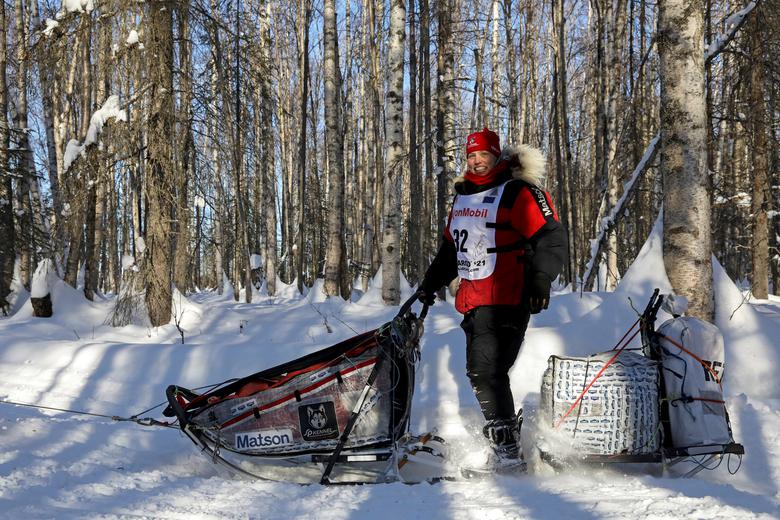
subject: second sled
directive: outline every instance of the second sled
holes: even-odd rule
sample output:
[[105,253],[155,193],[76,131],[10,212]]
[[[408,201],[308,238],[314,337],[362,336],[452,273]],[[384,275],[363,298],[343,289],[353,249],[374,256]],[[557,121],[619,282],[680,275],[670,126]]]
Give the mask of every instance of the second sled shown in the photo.
[[[705,469],[714,469],[725,459],[731,473],[738,469],[745,447],[734,441],[722,393],[721,382],[724,366],[722,337],[715,326],[692,318],[681,318],[671,306],[667,309],[674,317],[656,329],[654,321],[665,299],[656,289],[643,313],[613,350],[582,358],[551,356],[542,382],[539,422],[548,431],[535,440],[541,459],[558,470],[574,465],[650,464],[662,473],[673,468],[676,475],[690,477]],[[641,354],[625,348],[638,334],[641,339]]]

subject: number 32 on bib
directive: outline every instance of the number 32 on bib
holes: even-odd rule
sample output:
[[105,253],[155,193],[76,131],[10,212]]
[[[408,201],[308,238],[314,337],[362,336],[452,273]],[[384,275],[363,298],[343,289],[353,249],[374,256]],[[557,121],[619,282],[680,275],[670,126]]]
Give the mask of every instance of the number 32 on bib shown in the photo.
[[469,195],[458,194],[453,202],[452,215],[449,226],[449,230],[455,244],[457,255],[458,274],[462,279],[475,280],[487,278],[494,272],[496,262],[495,243],[495,228],[486,224],[495,223],[500,201],[505,184],[488,191]]

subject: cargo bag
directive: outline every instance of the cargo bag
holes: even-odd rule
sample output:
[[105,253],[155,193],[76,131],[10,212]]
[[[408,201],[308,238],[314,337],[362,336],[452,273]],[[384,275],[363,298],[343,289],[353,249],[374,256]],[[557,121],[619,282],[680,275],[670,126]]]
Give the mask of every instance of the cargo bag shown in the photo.
[[[582,453],[598,455],[643,455],[656,453],[660,446],[658,402],[659,396],[659,364],[633,352],[623,352],[602,374],[577,403],[578,398],[585,387],[613,356],[615,352],[606,352],[583,358],[551,356],[544,374],[541,391],[541,412],[545,424],[559,425],[559,431],[569,437],[573,448]],[[574,409],[566,415],[574,404]]]
[[668,406],[669,431],[671,438],[671,446],[675,448],[686,448],[713,445],[725,445],[733,442],[725,405],[721,383],[725,367],[724,341],[719,329],[714,325],[692,317],[678,317],[665,322],[656,330],[656,339],[663,368],[664,391]]

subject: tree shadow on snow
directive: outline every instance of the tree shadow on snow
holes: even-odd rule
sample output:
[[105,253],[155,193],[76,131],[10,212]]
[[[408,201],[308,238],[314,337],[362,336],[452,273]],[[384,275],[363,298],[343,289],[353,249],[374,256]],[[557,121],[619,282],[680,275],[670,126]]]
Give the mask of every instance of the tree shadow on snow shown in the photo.
[[[0,466],[0,474],[6,475],[8,487],[2,497],[9,500],[8,508],[39,511],[42,516],[66,517],[72,509],[72,517],[80,517],[79,511],[111,510],[118,504],[132,503],[144,494],[171,483],[163,476],[150,478],[150,474],[168,471],[181,472],[176,463],[183,457],[198,456],[190,442],[174,429],[153,429],[126,422],[113,422],[109,419],[28,410],[19,408],[3,415],[17,419],[13,426],[19,428],[12,444],[1,443],[7,452],[17,452]],[[206,373],[214,354],[203,348],[164,344],[111,344],[92,342],[73,347],[63,346],[63,355],[67,356],[45,387],[33,393],[29,401],[70,409],[128,417],[165,400],[164,387],[157,381],[177,382],[194,373]],[[145,415],[161,418],[162,407]],[[200,365],[202,370],[194,370],[192,365]]]

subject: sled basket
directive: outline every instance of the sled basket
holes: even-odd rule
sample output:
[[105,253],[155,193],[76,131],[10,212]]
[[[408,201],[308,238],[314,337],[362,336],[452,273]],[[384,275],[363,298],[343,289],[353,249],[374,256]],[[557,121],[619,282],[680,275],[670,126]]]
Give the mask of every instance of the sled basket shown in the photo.
[[414,300],[410,299],[395,319],[374,330],[356,336],[311,354],[233,381],[202,394],[174,385],[167,388],[168,407],[163,414],[177,417],[182,431],[216,462],[236,472],[263,479],[298,482],[357,483],[391,480],[395,444],[408,430],[414,382],[415,365],[419,358],[418,344],[427,307],[423,308],[419,318],[409,310]]
[[[672,414],[670,410],[694,402],[699,396],[672,399],[668,396],[679,394],[677,390],[669,391],[670,380],[702,374],[700,385],[717,377],[709,362],[686,350],[693,360],[701,361],[701,366],[692,365],[698,372],[683,365],[683,369],[670,370],[661,341],[675,342],[659,332],[674,322],[670,319],[658,330],[655,326],[656,316],[663,299],[656,288],[644,312],[618,344],[626,338],[637,324],[641,328],[620,348],[583,358],[550,357],[542,382],[540,414],[543,424],[547,423],[556,430],[550,434],[560,444],[554,451],[542,440],[538,445],[541,459],[554,467],[561,468],[573,463],[599,464],[618,463],[661,463],[665,469],[684,461],[693,463],[694,467],[682,476],[691,477],[703,469],[714,469],[723,457],[734,455],[741,458],[745,448],[733,440],[724,401],[720,395],[707,408],[721,411],[722,417],[712,412],[707,418],[717,417],[723,424],[717,437],[700,426],[706,422],[700,418],[696,422],[699,429],[683,438],[687,445],[674,444],[675,436],[680,437],[682,413]],[[643,355],[631,352],[621,352],[636,334],[640,334]],[[706,323],[698,326],[715,339],[715,327]],[[693,330],[695,324],[686,323],[687,331]],[[691,395],[700,389],[685,389]]]

